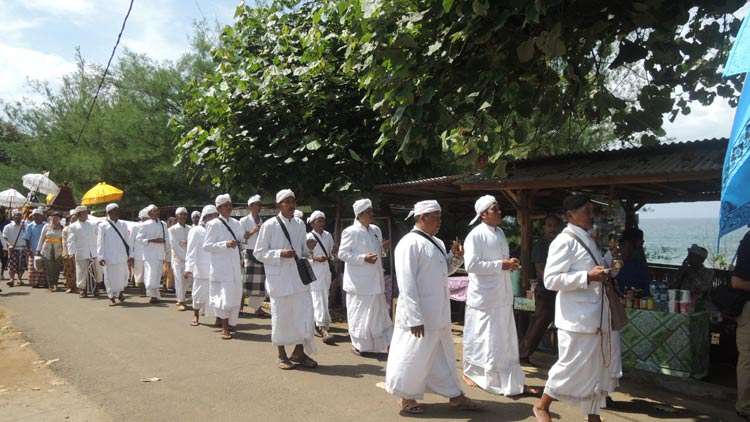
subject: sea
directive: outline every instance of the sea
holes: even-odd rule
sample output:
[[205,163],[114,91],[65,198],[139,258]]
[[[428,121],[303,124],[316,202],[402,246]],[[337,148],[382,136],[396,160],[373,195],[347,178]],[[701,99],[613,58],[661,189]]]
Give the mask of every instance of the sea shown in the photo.
[[717,218],[679,218],[673,219],[647,218],[640,218],[639,227],[644,231],[645,247],[648,262],[675,265],[680,265],[687,256],[687,250],[693,243],[706,248],[710,253],[705,263],[707,267],[726,269],[734,258],[741,239],[749,231],[747,227],[735,231],[723,237],[717,249],[717,239],[719,228],[719,222]]

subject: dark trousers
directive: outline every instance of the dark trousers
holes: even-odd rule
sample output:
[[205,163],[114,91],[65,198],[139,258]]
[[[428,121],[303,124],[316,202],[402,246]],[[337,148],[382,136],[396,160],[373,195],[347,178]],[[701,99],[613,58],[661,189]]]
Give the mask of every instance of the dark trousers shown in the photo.
[[533,319],[529,325],[523,338],[519,346],[519,357],[526,360],[537,348],[548,328],[554,320],[556,292],[547,291],[535,293],[535,311]]

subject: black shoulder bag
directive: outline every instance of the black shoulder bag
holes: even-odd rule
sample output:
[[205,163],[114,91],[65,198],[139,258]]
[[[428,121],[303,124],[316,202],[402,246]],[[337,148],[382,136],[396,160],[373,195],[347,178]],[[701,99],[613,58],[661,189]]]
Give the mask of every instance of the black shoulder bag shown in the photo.
[[294,253],[294,257],[301,282],[305,285],[309,284],[316,280],[316,278],[311,265],[307,259],[299,257],[295,250],[286,226],[281,218],[277,216],[276,218],[280,225],[284,234],[288,241],[292,250]]
[[236,243],[236,247],[238,251],[240,259],[240,263],[242,266],[243,262],[242,253],[240,249],[240,243],[237,238],[233,231],[226,221],[220,217],[217,219],[222,222],[222,223],[227,229]]
[[129,246],[122,235],[119,230],[116,226],[111,220],[107,219],[108,223],[110,224],[122,241],[126,251],[128,258],[130,258],[130,248]]
[[439,246],[437,242],[425,233],[421,231],[417,230],[413,230],[410,232],[414,233],[423,237],[432,243],[440,252],[444,258],[448,267],[449,269],[450,267],[450,260],[448,256],[444,250]]
[[314,231],[309,232],[312,234],[316,241],[323,251],[325,255],[328,259],[327,261],[331,275],[332,280],[336,278],[337,274],[335,265],[330,255],[323,244],[320,238],[316,235]]

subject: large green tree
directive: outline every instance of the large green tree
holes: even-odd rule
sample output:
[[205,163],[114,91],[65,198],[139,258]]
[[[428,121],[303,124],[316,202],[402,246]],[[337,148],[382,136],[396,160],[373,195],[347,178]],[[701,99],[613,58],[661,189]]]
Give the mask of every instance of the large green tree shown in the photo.
[[183,135],[181,146],[182,163],[190,165],[196,176],[216,187],[239,193],[291,187],[308,202],[328,201],[368,190],[377,183],[453,170],[439,154],[416,161],[409,165],[395,164],[398,147],[394,143],[374,157],[374,152],[384,118],[361,101],[365,93],[360,87],[356,75],[343,72],[345,47],[338,35],[343,29],[334,15],[322,22],[319,5],[315,3],[287,4],[278,2],[270,6],[239,6],[233,26],[225,28],[218,47],[213,52],[217,70],[192,87],[190,100],[184,104],[183,114],[174,122]]

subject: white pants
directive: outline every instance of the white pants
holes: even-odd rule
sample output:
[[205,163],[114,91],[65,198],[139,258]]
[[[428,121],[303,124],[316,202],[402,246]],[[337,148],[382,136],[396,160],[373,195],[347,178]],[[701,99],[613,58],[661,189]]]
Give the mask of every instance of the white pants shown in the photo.
[[194,310],[198,310],[202,313],[205,313],[209,303],[209,280],[206,278],[201,278],[193,277],[192,289],[191,292],[192,302],[192,306]]
[[393,324],[388,312],[384,293],[372,295],[358,295],[347,292],[346,299],[348,327],[352,346],[361,352],[386,353],[393,333]]
[[174,277],[175,290],[176,298],[177,303],[184,303],[185,301],[187,287],[190,280],[184,278],[185,266],[185,261],[173,256],[171,263],[171,267]]
[[271,297],[272,330],[272,344],[275,346],[294,346],[302,344],[307,354],[315,353],[316,349],[314,341],[314,330],[312,300],[309,291],[304,290],[287,296],[277,297]]
[[147,296],[160,299],[161,298],[159,288],[160,290],[161,280],[163,273],[163,260],[144,260],[144,268],[143,277]]
[[107,263],[104,267],[104,283],[106,288],[107,294],[109,298],[117,298],[122,291],[123,293],[128,281],[128,265],[126,261],[125,263],[113,264]]
[[[91,261],[87,259],[76,259],[75,263],[76,269],[76,285],[78,289],[85,290],[88,278],[89,266]],[[100,280],[100,272],[99,265],[91,265],[94,270],[95,283]]]
[[133,275],[134,281],[136,286],[142,286],[144,283],[143,279],[144,273],[144,260],[140,259],[134,259],[133,271]]
[[450,325],[442,329],[430,330],[425,330],[423,337],[418,338],[413,335],[409,328],[401,327],[395,328],[387,363],[385,387],[387,392],[405,399],[418,400],[423,399],[424,393],[429,391],[450,398],[458,397],[463,393],[457,375],[455,364],[455,353]]
[[310,291],[314,314],[314,321],[317,327],[322,328],[327,330],[330,324],[331,320],[329,309],[329,294],[328,290],[312,289]]

